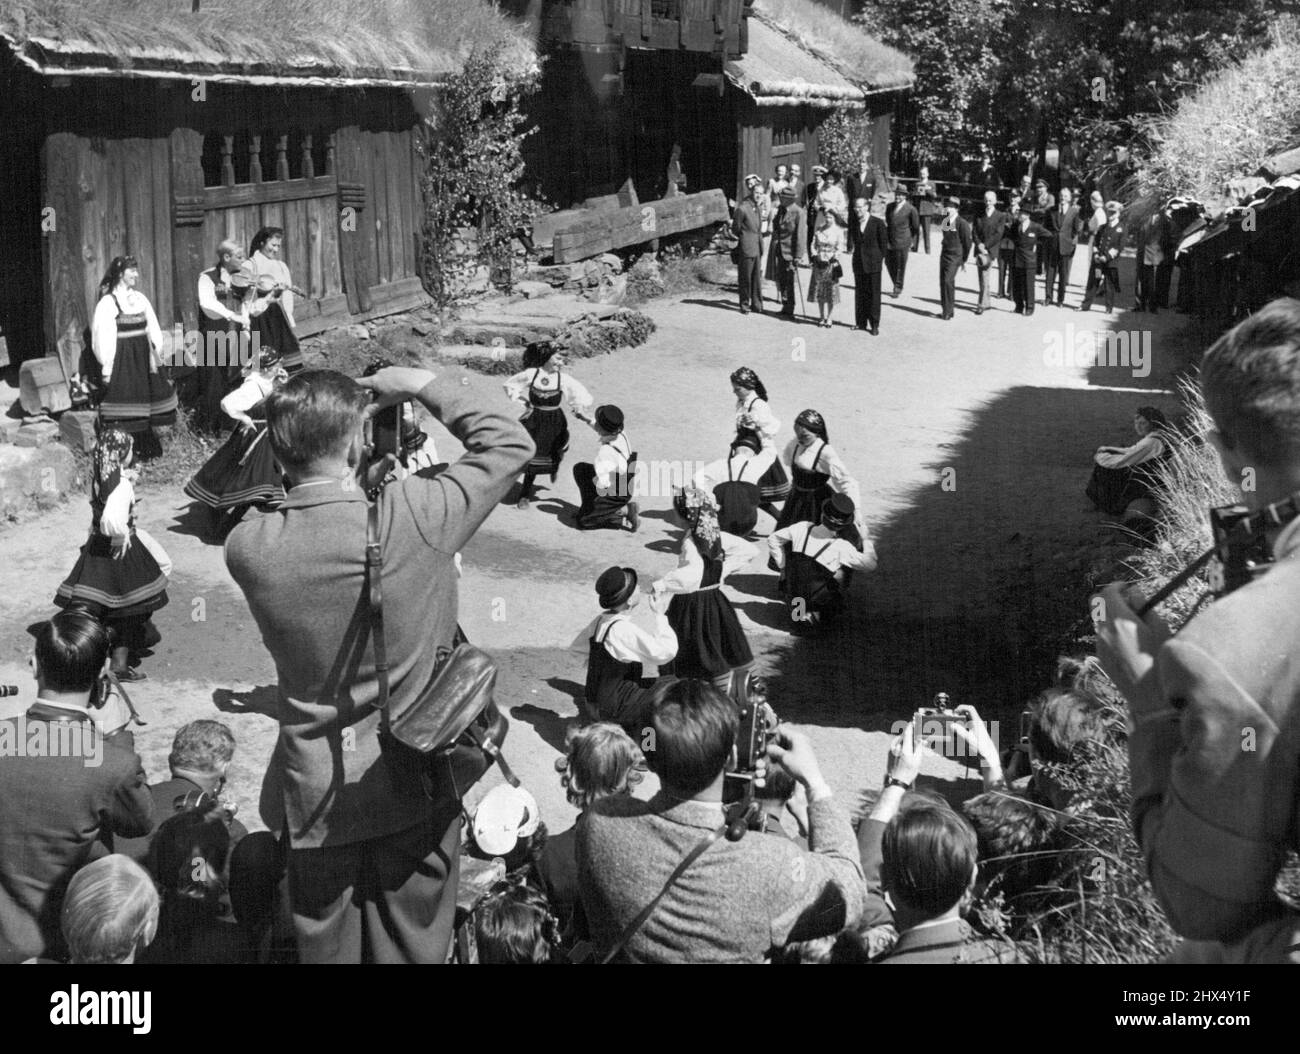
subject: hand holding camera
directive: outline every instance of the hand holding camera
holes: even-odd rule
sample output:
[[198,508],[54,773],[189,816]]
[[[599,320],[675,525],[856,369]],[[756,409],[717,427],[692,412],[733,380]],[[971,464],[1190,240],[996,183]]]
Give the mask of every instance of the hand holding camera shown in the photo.
[[387,366],[368,376],[359,378],[356,383],[372,392],[374,400],[367,409],[367,415],[372,416],[382,410],[415,398],[436,377],[431,371],[418,368],[394,366]]
[[1004,783],[1001,761],[997,747],[975,707],[968,703],[956,707],[955,712],[964,716],[965,724],[953,724],[951,728],[954,735],[967,749],[967,754],[979,758],[979,766],[986,790]]
[[781,725],[776,730],[767,746],[767,758],[779,763],[796,781],[804,786],[809,803],[831,796],[832,791],[824,778],[810,740],[804,733],[795,730],[787,725]]

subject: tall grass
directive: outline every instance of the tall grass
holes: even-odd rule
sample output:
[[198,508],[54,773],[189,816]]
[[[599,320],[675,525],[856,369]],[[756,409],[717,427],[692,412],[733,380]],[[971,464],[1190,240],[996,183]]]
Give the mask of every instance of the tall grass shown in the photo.
[[1149,144],[1149,157],[1137,173],[1132,190],[1139,196],[1163,199],[1176,194],[1190,194],[1213,210],[1231,203],[1225,196],[1226,181],[1253,174],[1269,156],[1296,145],[1300,132],[1300,94],[1293,89],[1300,80],[1300,27],[1293,19],[1285,19],[1272,26],[1268,44],[1208,79],[1199,89],[1182,99],[1171,113],[1150,119],[1142,130]]

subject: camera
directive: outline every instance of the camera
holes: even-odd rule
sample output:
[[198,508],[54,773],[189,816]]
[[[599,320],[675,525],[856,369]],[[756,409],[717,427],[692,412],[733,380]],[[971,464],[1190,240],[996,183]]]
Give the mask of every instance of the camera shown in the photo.
[[946,692],[937,692],[933,698],[931,706],[918,708],[914,718],[914,743],[927,742],[937,752],[947,757],[966,749],[964,743],[958,740],[951,730],[952,725],[967,725],[969,718],[953,709],[950,698]]
[[731,696],[738,708],[739,718],[733,753],[735,765],[724,773],[723,801],[728,822],[726,836],[729,841],[738,841],[747,830],[762,830],[765,826],[763,809],[756,796],[754,783],[759,761],[765,758],[768,745],[774,736],[776,722],[767,701],[765,689],[761,681],[747,673],[737,682],[733,681]]
[[1272,554],[1265,535],[1268,524],[1261,522],[1244,505],[1229,505],[1211,508],[1209,515],[1218,565],[1210,570],[1211,588],[1216,597],[1224,596],[1245,585],[1264,572],[1272,561]]

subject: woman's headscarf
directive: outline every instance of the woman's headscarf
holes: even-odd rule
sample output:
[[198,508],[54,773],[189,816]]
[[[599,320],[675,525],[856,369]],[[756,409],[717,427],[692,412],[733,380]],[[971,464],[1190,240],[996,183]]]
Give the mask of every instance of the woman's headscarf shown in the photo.
[[114,291],[121,280],[122,276],[127,269],[138,268],[137,258],[131,254],[113,258],[98,288],[100,298],[108,295]]
[[94,469],[96,482],[101,488],[112,480],[128,464],[133,448],[133,441],[128,434],[116,429],[110,429],[100,433],[94,451]]
[[767,391],[756,373],[748,367],[740,367],[729,376],[732,384],[740,386],[756,393],[760,398],[766,402],[768,398]]
[[523,369],[532,369],[539,368],[547,363],[560,349],[554,341],[538,341],[527,345],[524,350],[522,364]]
[[710,556],[715,555],[721,544],[717,505],[713,496],[707,492],[693,486],[688,486],[674,497],[674,508],[687,523],[689,531],[701,553]]
[[1136,414],[1147,421],[1153,431],[1166,431],[1169,427],[1169,423],[1165,414],[1156,407],[1148,405],[1137,407]]
[[801,426],[821,438],[823,442],[828,442],[828,434],[824,419],[820,413],[813,409],[805,409],[799,413],[794,422],[795,426]]

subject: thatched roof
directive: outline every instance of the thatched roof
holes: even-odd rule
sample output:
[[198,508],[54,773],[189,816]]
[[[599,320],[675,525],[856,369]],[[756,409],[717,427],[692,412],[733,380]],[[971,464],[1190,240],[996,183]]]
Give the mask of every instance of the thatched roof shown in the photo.
[[501,43],[510,64],[521,71],[535,62],[533,49],[517,26],[484,0],[202,0],[200,13],[192,13],[190,0],[0,0],[0,35],[18,60],[42,75],[64,75],[192,79],[264,84],[355,86],[412,86],[436,84],[458,69],[471,50]]
[[[756,0],[750,20],[750,52],[741,62],[756,54],[755,37],[760,26],[774,30],[817,62],[867,93],[904,90],[910,88],[915,78],[913,61],[901,52],[884,44],[856,25],[814,0]],[[834,81],[825,81],[829,88]]]
[[840,73],[805,50],[783,33],[758,18],[750,17],[748,50],[744,58],[726,64],[726,76],[762,106],[791,105],[807,105],[819,107],[844,107],[861,109],[864,104],[864,92]]

